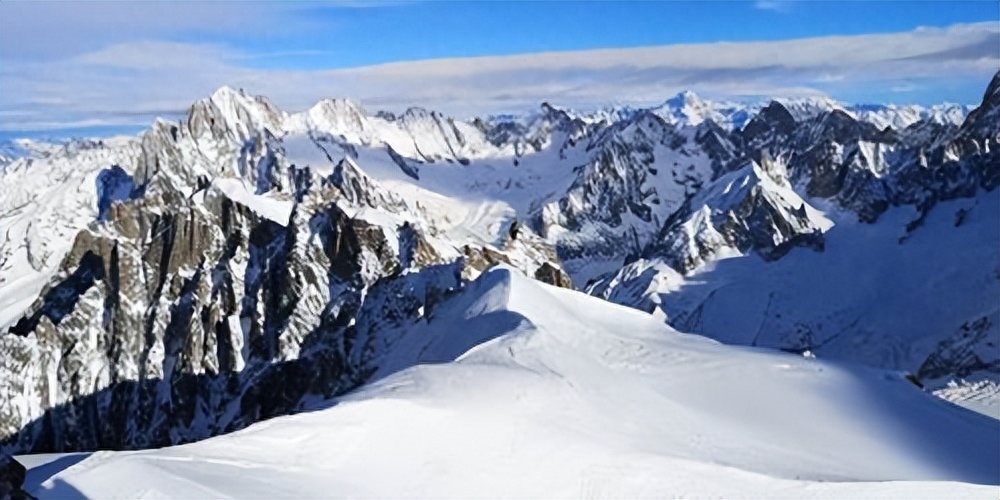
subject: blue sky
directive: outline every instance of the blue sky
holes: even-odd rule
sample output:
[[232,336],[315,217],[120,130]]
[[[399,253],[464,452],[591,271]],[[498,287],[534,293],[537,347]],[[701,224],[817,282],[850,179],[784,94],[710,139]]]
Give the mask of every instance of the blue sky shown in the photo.
[[460,115],[526,110],[544,100],[577,107],[623,104],[645,105],[662,101],[680,90],[691,89],[708,98],[749,99],[771,96],[827,95],[845,101],[931,104],[944,101],[976,103],[1000,60],[1000,4],[994,1],[896,1],[872,2],[768,1],[626,2],[430,2],[358,1],[291,3],[245,2],[0,2],[0,98],[0,135],[135,131],[157,116],[178,118],[191,103],[223,85],[244,87],[250,92],[268,95],[283,107],[295,112],[324,97],[353,97],[372,109],[421,105]]
[[[259,67],[345,67],[431,58],[521,54],[525,53],[729,41],[779,40],[830,35],[848,35],[905,31],[921,26],[947,27],[953,24],[1000,20],[996,1],[907,2],[903,1],[849,2],[843,0],[834,2],[635,1],[603,2],[530,1],[513,3],[448,1],[378,4],[368,8],[349,8],[334,6],[303,6],[299,15],[330,28],[300,36],[248,37],[238,42],[255,51],[284,50],[317,52],[256,60]],[[343,40],[365,39],[365,44],[344,47]],[[234,40],[223,35],[215,40],[226,44]],[[192,35],[188,41],[201,41],[200,35]]]

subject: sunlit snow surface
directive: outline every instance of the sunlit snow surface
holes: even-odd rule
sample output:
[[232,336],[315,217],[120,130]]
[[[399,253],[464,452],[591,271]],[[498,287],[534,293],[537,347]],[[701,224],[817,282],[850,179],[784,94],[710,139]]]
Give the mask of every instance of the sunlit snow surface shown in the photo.
[[1000,428],[996,421],[925,394],[898,374],[786,354],[722,345],[702,337],[677,333],[652,316],[570,291],[543,285],[506,268],[494,268],[436,310],[431,323],[414,323],[397,349],[387,355],[379,381],[336,401],[317,402],[314,411],[273,419],[235,433],[183,446],[136,452],[98,452],[81,461],[64,458],[62,466],[48,463],[47,479],[32,471],[28,487],[40,498],[94,498],[536,497],[589,497],[996,498],[1000,477]]
[[[755,256],[717,260],[685,278],[656,259],[633,262],[608,279],[618,284],[607,298],[615,303],[636,304],[646,301],[657,316],[669,318],[680,331],[702,334],[727,344],[785,346],[811,349],[820,358],[849,361],[916,373],[943,339],[961,334],[960,327],[971,318],[987,318],[995,326],[1000,318],[1000,271],[997,264],[997,250],[1000,246],[997,216],[1000,211],[1000,192],[994,191],[973,198],[942,202],[928,215],[922,226],[908,235],[905,228],[916,212],[910,207],[896,207],[886,212],[876,225],[853,222],[849,215],[837,214],[837,224],[825,233],[825,250],[795,249],[778,261],[768,263]],[[1000,417],[998,392],[985,383],[940,393],[956,401],[974,399],[973,407],[987,410],[995,418]],[[996,327],[991,326],[976,353],[984,359],[994,359]],[[932,390],[949,381],[923,380]],[[956,228],[956,213],[965,213],[964,222]]]

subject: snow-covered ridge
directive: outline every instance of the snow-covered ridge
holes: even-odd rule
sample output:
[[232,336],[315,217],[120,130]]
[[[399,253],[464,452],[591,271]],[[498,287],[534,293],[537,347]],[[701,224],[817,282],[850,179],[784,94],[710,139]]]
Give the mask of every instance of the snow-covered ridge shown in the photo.
[[405,341],[387,358],[385,378],[345,397],[311,406],[306,412],[261,423],[242,431],[189,445],[137,452],[98,452],[71,466],[40,467],[29,472],[28,492],[40,497],[73,494],[105,498],[147,496],[221,498],[330,497],[547,497],[625,496],[630,498],[701,497],[794,497],[798,498],[891,497],[987,498],[995,493],[1000,456],[1000,434],[994,420],[967,412],[924,393],[896,373],[839,365],[795,355],[731,347],[672,330],[650,316],[574,292],[549,287],[502,267],[489,271],[440,306],[432,320],[406,326]]

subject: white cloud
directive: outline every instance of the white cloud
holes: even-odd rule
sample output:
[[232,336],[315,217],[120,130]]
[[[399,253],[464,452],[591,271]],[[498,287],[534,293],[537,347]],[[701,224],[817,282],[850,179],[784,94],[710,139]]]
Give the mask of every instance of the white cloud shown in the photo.
[[171,42],[147,41],[139,41],[126,44],[113,45],[99,50],[71,58],[68,62],[72,65],[118,68],[147,71],[167,71],[209,67],[222,61],[238,58],[241,54],[221,46],[206,44],[190,44]]
[[[301,34],[319,25],[296,13],[308,5],[280,2],[247,2],[239,4],[217,1],[194,1],[176,2],[151,0],[142,2],[20,1],[0,1],[0,58],[27,60],[64,58],[101,49],[106,46],[139,40],[160,39],[181,35],[211,34],[215,36],[250,33],[265,33],[271,36],[282,34]],[[39,33],[39,27],[44,27],[44,33]]]
[[865,85],[887,89],[923,83],[944,77],[972,79],[985,83],[1000,65],[1000,29],[994,22],[941,28],[923,28],[903,33],[828,37],[769,42],[712,43],[403,62],[336,70],[257,69],[246,66],[249,59],[262,56],[214,45],[148,41],[116,44],[55,61],[15,62],[1,64],[0,130],[19,130],[96,120],[112,124],[148,123],[156,114],[176,116],[223,84],[270,96],[283,108],[302,110],[321,98],[341,96],[358,99],[371,109],[397,109],[418,105],[462,116],[481,113],[524,110],[546,100],[569,106],[590,107],[608,104],[653,104],[681,90],[690,89],[710,97],[755,96],[797,96],[821,94],[825,88]]

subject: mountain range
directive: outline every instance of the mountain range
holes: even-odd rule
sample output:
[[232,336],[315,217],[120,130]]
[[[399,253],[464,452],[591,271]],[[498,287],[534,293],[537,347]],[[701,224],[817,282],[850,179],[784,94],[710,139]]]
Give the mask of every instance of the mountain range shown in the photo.
[[[658,371],[697,387],[703,377],[727,387],[740,377],[722,359],[740,360],[743,350],[676,333],[698,334],[724,343],[787,352],[749,356],[746,374],[787,362],[796,367],[847,367],[838,382],[809,378],[816,391],[852,378],[892,401],[883,379],[912,391],[924,390],[995,418],[1000,405],[1000,194],[1000,73],[995,75],[978,106],[850,106],[826,99],[776,99],[760,104],[714,103],[686,91],[651,109],[611,108],[585,113],[544,103],[532,113],[460,120],[426,109],[372,113],[349,99],[327,99],[302,112],[286,113],[266,98],[226,87],[193,104],[182,121],[158,120],[139,136],[53,142],[18,141],[0,147],[0,440],[10,453],[146,449],[191,442],[238,430],[272,417],[314,410],[344,395],[393,390],[373,381],[424,376],[413,364],[452,361],[466,352],[498,357],[497,337],[516,344],[512,333],[546,324],[544,309],[509,305],[519,292],[572,314],[540,329],[563,336],[592,324],[599,342],[615,343],[613,322],[586,316],[589,309],[620,315],[641,332],[620,342],[655,353],[655,363],[609,347],[600,365]],[[987,426],[972,413],[948,414],[931,395],[907,394],[901,408],[931,409],[923,431],[951,423],[961,442]],[[589,383],[577,355],[550,346],[522,360],[541,372],[553,358],[565,380]],[[797,473],[776,461],[753,469],[749,453],[724,464],[793,480]],[[722,375],[694,375],[670,364],[690,348],[707,356],[689,366]],[[982,450],[966,455],[939,445],[940,456],[995,466],[995,457]],[[670,401],[712,413],[716,407],[643,382]],[[929,478],[888,464],[868,479]],[[938,479],[981,481],[985,474],[970,465],[965,474],[942,474]],[[826,481],[817,464],[803,478]],[[780,376],[753,386],[785,387]],[[521,275],[570,290],[560,291],[524,279]],[[620,403],[632,406],[643,399],[637,392]],[[715,461],[701,449],[684,456]],[[803,412],[829,412],[825,402]],[[860,477],[859,467],[836,477]]]

